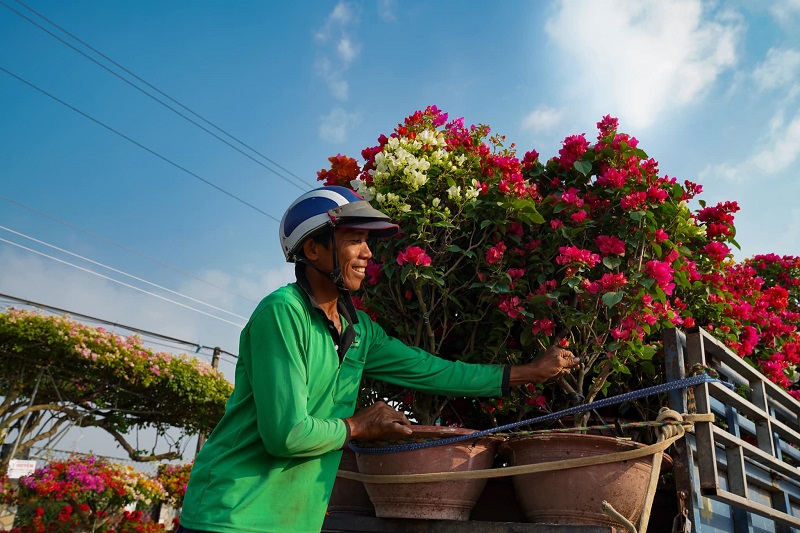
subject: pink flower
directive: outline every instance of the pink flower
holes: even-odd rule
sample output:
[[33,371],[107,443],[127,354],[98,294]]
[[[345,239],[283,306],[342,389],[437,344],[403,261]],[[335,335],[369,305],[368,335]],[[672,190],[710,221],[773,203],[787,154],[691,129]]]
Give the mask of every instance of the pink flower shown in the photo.
[[371,261],[371,259],[366,268],[367,283],[374,286],[378,283],[381,271],[381,264]]
[[651,260],[646,263],[645,267],[645,271],[649,277],[653,278],[659,286],[663,286],[673,280],[673,268],[669,263],[656,260]]
[[587,215],[586,211],[582,210],[580,210],[570,215],[570,219],[575,223],[579,223],[586,219]]
[[588,279],[584,279],[581,283],[581,288],[585,291],[590,294],[595,294],[599,292],[601,287],[600,283],[591,281]]
[[550,225],[553,230],[555,230],[559,228],[564,225],[562,221],[558,219],[554,219],[550,221]]
[[486,259],[487,263],[491,265],[500,263],[499,262],[503,259],[504,253],[506,250],[506,246],[504,242],[500,241],[494,246],[490,248],[486,251]]
[[598,282],[604,292],[614,292],[624,287],[627,283],[627,279],[623,273],[605,273]]
[[613,236],[599,235],[594,241],[601,253],[605,255],[611,254],[618,255],[625,255],[625,243],[620,239]]
[[415,246],[409,246],[405,251],[398,253],[397,260],[398,265],[402,265],[406,263],[418,266],[429,266],[432,262],[431,258],[427,255],[421,247]]
[[663,229],[659,228],[655,231],[655,238],[656,242],[662,242],[669,239],[669,236]]
[[622,209],[627,210],[638,210],[645,202],[648,195],[644,192],[634,192],[627,195],[620,200],[620,205]]
[[568,137],[562,142],[563,146],[559,151],[559,159],[562,169],[570,169],[573,165],[588,148],[588,143],[585,138],[585,134],[581,134]]
[[520,313],[521,307],[518,296],[514,296],[512,297],[503,297],[498,305],[501,311],[507,314],[510,318],[514,319],[518,317]]
[[731,250],[724,244],[720,242],[716,241],[712,241],[704,247],[704,251],[708,256],[717,261],[723,261]]
[[514,280],[518,279],[524,276],[526,270],[522,269],[515,269],[511,268],[513,269],[508,269],[507,274]]
[[566,265],[574,262],[581,263],[591,268],[597,264],[600,260],[599,255],[591,253],[591,250],[581,249],[575,246],[559,247],[560,255],[556,258],[556,262],[562,265]]
[[535,335],[541,333],[548,337],[553,335],[554,332],[555,324],[553,320],[546,318],[541,319],[534,320],[531,331]]

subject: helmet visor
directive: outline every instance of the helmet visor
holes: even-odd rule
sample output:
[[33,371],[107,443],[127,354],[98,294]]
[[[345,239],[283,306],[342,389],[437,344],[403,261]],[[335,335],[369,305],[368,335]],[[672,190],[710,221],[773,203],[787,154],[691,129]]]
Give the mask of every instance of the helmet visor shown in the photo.
[[372,207],[367,201],[360,201],[346,204],[330,210],[329,209],[328,213],[336,228],[364,229],[369,231],[371,236],[380,238],[392,236],[399,230],[399,226],[391,222],[390,218],[385,214]]

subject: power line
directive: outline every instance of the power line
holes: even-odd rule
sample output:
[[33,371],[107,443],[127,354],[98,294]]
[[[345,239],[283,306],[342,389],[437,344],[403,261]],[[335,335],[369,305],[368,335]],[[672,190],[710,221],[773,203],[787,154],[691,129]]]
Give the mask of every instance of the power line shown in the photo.
[[159,289],[211,308],[232,316],[246,321],[247,317],[239,315],[203,301],[194,298],[162,286],[117,269],[69,251],[11,229],[4,226],[0,225],[0,229],[11,233],[77,258],[117,273]]
[[0,0],[0,4],[30,23],[96,64],[108,72],[189,122],[279,177],[288,183],[304,191],[308,189],[309,184],[268,157],[246,144],[149,83],[104,54],[83,41],[79,38],[50,20],[20,1],[15,1],[36,15],[119,68],[136,79],[159,93],[200,119],[237,142],[303,183],[306,187],[299,185],[253,157],[182,113],[173,107],[154,96],[74,46]]
[[110,281],[160,299],[198,313],[232,325],[241,328],[243,324],[233,322],[204,311],[170,299],[135,286],[115,279],[63,260],[13,242],[0,237],[0,241],[61,263]]
[[142,149],[217,190],[239,202],[264,215],[277,222],[281,222],[278,218],[266,212],[193,172],[167,158],[111,127],[69,104],[1,66],[0,70],[23,83],[97,124],[119,136]]
[[121,249],[179,273],[200,282],[232,295],[257,304],[257,301],[242,295],[198,277],[189,272],[144,254],[133,249],[117,243],[111,240],[91,232],[78,226],[58,218],[0,194],[0,199],[7,201],[37,214],[43,216],[61,224],[81,232],[94,238],[115,246]]
[[[215,347],[203,345],[158,333],[153,332],[139,328],[118,323],[92,316],[25,299],[10,295],[0,293],[0,297],[16,302],[49,310],[58,313],[66,314],[90,320],[110,326],[118,327],[147,336],[196,348],[205,349],[215,349]],[[238,355],[221,349],[221,352],[238,359]]]

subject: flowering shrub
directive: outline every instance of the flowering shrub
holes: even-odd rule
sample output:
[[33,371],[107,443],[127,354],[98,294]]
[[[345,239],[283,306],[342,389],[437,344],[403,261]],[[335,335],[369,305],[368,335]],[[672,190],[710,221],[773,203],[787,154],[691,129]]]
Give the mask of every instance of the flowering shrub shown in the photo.
[[724,274],[707,279],[707,283],[718,287],[725,292],[727,305],[719,316],[708,318],[706,327],[735,352],[753,361],[769,379],[800,400],[800,311],[798,305],[800,294],[800,258],[792,256],[780,256],[770,254],[756,256],[741,263],[729,265]]
[[[733,291],[730,246],[736,246],[733,219],[739,205],[731,201],[708,207],[695,197],[703,191],[700,185],[659,174],[658,163],[638,147],[638,139],[617,131],[617,119],[606,116],[597,124],[598,134],[592,145],[583,134],[566,137],[558,154],[543,163],[534,149],[518,160],[513,144],[506,147],[502,136],[490,136],[488,125],[465,127],[462,119],[453,120],[433,106],[409,116],[390,136],[379,136],[379,145],[362,150],[363,166],[342,154],[331,159],[332,169],[319,171],[319,178],[330,184],[349,185],[400,224],[400,235],[376,244],[360,304],[394,336],[444,357],[482,363],[521,363],[554,343],[568,347],[586,360],[580,371],[559,381],[567,396],[532,386],[513,391],[511,398],[482,402],[446,402],[407,391],[397,396],[421,423],[430,423],[441,415],[444,422],[459,423],[476,407],[485,414],[523,416],[531,409],[553,409],[566,399],[590,401],[599,394],[652,384],[663,378],[663,366],[658,358],[660,333],[665,327],[722,326],[730,344],[753,345],[756,326],[740,319],[737,331],[731,315],[738,293]],[[792,343],[779,356],[770,355],[764,368],[791,378]],[[385,396],[390,389],[373,383],[367,387],[374,395]],[[687,204],[694,200],[701,205],[695,213]],[[780,290],[769,289],[774,300]]]
[[122,523],[126,523],[127,531],[136,531],[129,522],[142,523],[142,513],[134,514],[122,510],[125,506],[133,504],[141,511],[167,499],[167,493],[158,481],[147,476],[131,467],[105,461],[92,456],[79,457],[75,456],[63,461],[54,461],[39,469],[32,475],[20,478],[13,500],[16,505],[33,504],[45,502],[60,509],[51,525],[41,529],[48,521],[43,507],[37,507],[30,524],[23,525],[22,531],[50,530],[63,531],[105,531]]
[[175,465],[163,464],[159,465],[157,473],[157,479],[165,490],[168,496],[168,500],[173,507],[178,508],[182,506],[183,500],[185,495],[186,489],[193,463],[189,463],[181,465]]
[[[47,412],[55,414],[55,423],[62,424],[74,419],[85,425],[94,425],[109,431],[132,456],[143,457],[124,440],[124,433],[134,426],[152,426],[162,433],[171,427],[182,428],[186,433],[209,432],[220,418],[232,387],[222,373],[194,357],[152,352],[137,336],[123,337],[99,328],[89,327],[62,316],[52,316],[24,310],[10,309],[0,315],[0,345],[3,355],[0,365],[0,394],[9,400],[0,407],[0,430],[7,430],[23,416],[22,410],[38,384],[34,416],[40,417]],[[22,448],[37,441],[36,435],[28,433],[21,443]],[[165,456],[155,456],[148,459],[174,458],[178,453]],[[32,431],[37,425],[32,423],[27,426]],[[39,381],[40,374],[48,378]]]

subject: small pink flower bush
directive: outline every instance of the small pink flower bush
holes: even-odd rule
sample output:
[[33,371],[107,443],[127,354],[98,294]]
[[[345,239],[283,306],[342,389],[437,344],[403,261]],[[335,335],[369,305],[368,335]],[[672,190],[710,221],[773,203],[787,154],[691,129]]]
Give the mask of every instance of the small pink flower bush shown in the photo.
[[[531,410],[554,409],[565,402],[559,391],[576,392],[587,402],[601,394],[651,385],[663,379],[659,334],[664,328],[705,326],[746,357],[756,356],[762,369],[777,383],[796,394],[797,346],[789,331],[796,331],[797,317],[779,288],[797,280],[799,271],[779,280],[772,260],[734,266],[730,252],[735,243],[734,215],[739,206],[731,201],[708,207],[696,197],[703,187],[659,173],[658,163],[639,148],[637,139],[619,131],[616,119],[605,116],[597,125],[596,139],[590,143],[585,134],[567,136],[557,156],[543,162],[534,149],[517,158],[515,147],[483,125],[468,127],[432,106],[408,116],[389,136],[381,135],[376,146],[362,150],[363,164],[339,154],[318,176],[327,183],[350,186],[401,224],[400,236],[373,245],[374,259],[360,304],[393,335],[443,357],[481,363],[521,363],[556,342],[586,359],[584,368],[559,382],[560,388],[520,388],[505,400],[462,402],[410,393],[394,395],[423,424],[439,419],[456,424],[479,411],[493,419],[500,415],[521,418]],[[768,274],[758,286],[738,286],[749,278],[738,273],[744,267]],[[371,384],[368,390],[381,398],[394,393],[382,385]],[[736,303],[744,297],[752,302],[743,310]],[[700,202],[697,212],[689,208],[689,201]]]

